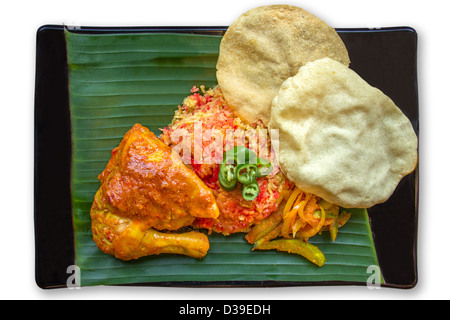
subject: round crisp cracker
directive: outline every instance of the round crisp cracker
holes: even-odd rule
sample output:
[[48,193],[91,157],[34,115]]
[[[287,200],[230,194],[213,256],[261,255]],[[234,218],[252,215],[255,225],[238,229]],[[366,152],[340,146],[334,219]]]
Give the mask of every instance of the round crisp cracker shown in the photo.
[[235,113],[249,123],[253,123],[260,119],[266,126],[270,118],[270,112],[272,101],[284,81],[297,73],[299,68],[308,62],[325,57],[330,57],[348,66],[350,62],[347,50],[341,39],[334,29],[315,16],[298,7],[286,5],[270,5],[254,8],[244,13],[228,28],[221,42],[216,74],[218,82],[228,103]]
[[417,162],[417,137],[410,121],[394,103],[391,99],[378,89],[371,86],[352,70],[333,59],[326,58],[307,64],[299,70],[298,74],[284,82],[273,102],[269,129],[279,129],[279,160],[281,169],[298,188],[317,195],[332,203],[349,208],[367,208],[387,200],[392,194],[402,177],[414,170]]

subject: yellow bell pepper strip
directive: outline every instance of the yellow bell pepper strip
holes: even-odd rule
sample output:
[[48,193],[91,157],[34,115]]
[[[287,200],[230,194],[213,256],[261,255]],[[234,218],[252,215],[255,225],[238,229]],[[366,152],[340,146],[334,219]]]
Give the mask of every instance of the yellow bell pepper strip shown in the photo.
[[274,240],[263,243],[258,246],[253,248],[252,250],[270,250],[274,249],[285,252],[298,254],[320,267],[323,266],[326,261],[325,257],[319,248],[309,243],[302,240],[294,239],[282,239],[278,240]]

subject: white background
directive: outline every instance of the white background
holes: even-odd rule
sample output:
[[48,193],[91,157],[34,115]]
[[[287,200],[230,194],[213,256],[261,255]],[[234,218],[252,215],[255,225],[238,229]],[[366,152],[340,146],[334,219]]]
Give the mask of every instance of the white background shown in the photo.
[[[0,111],[1,144],[0,149],[0,299],[220,299],[449,299],[449,271],[450,253],[448,216],[450,216],[449,201],[448,138],[450,105],[448,12],[444,1],[390,0],[361,1],[355,0],[251,1],[224,0],[220,1],[176,1],[172,0],[120,1],[58,1],[3,2],[0,14]],[[42,290],[35,284],[34,275],[33,176],[33,141],[35,46],[37,28],[45,24],[105,26],[229,26],[240,14],[253,7],[276,3],[285,3],[297,5],[316,15],[335,28],[410,26],[416,29],[419,36],[418,69],[420,105],[420,190],[418,262],[419,281],[415,288],[408,290],[390,289],[370,290],[365,287],[302,287],[280,288],[147,288],[99,287],[75,289]]]

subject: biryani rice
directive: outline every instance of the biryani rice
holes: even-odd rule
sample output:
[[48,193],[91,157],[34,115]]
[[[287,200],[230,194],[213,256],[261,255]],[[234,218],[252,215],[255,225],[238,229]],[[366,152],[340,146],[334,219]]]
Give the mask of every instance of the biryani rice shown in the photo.
[[196,124],[201,123],[202,137],[208,136],[212,129],[219,131],[225,138],[227,130],[232,129],[235,134],[233,141],[223,140],[223,146],[211,143],[214,138],[202,139],[201,151],[214,146],[210,153],[212,157],[223,157],[223,152],[237,145],[243,145],[249,148],[249,144],[256,140],[261,132],[265,133],[267,129],[261,122],[250,124],[244,123],[239,117],[235,116],[227,104],[219,87],[206,90],[204,86],[198,88],[194,86],[190,94],[178,108],[170,125],[162,129],[161,139],[169,146],[173,148],[183,141],[172,139],[174,130],[183,129],[190,134],[192,146],[190,155],[184,155],[180,149],[180,156],[185,159],[190,156],[191,163],[187,165],[213,190],[220,213],[219,219],[206,219],[200,218],[195,220],[194,227],[203,228],[226,235],[237,232],[247,232],[253,224],[257,224],[273,212],[277,210],[283,198],[284,193],[293,188],[293,184],[285,178],[274,160],[275,156],[270,149],[270,138],[267,137],[267,159],[274,164],[274,169],[268,176],[257,179],[260,190],[258,197],[252,201],[247,201],[243,199],[240,185],[232,191],[226,191],[221,188],[218,178],[219,170],[219,164],[208,160],[196,161],[194,144],[199,142],[192,139]]

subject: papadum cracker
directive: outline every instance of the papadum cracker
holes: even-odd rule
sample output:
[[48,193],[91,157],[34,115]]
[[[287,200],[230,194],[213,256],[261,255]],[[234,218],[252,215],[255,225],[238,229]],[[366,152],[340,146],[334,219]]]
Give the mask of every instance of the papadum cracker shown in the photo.
[[417,162],[417,137],[409,120],[390,98],[378,89],[371,86],[353,71],[344,65],[332,59],[325,58],[307,64],[294,76],[284,82],[273,102],[269,128],[279,130],[279,160],[281,168],[289,179],[295,183],[298,188],[317,195],[332,203],[345,207],[366,208],[385,201],[390,197],[402,177],[414,170]]
[[308,62],[325,57],[330,57],[348,66],[350,62],[347,50],[341,39],[334,29],[312,14],[298,7],[287,5],[270,5],[254,8],[244,13],[228,28],[221,42],[217,68],[217,79],[225,97],[230,106],[237,115],[250,123],[261,120],[266,126],[270,119],[270,112],[272,101],[284,81],[297,73],[299,68]]

